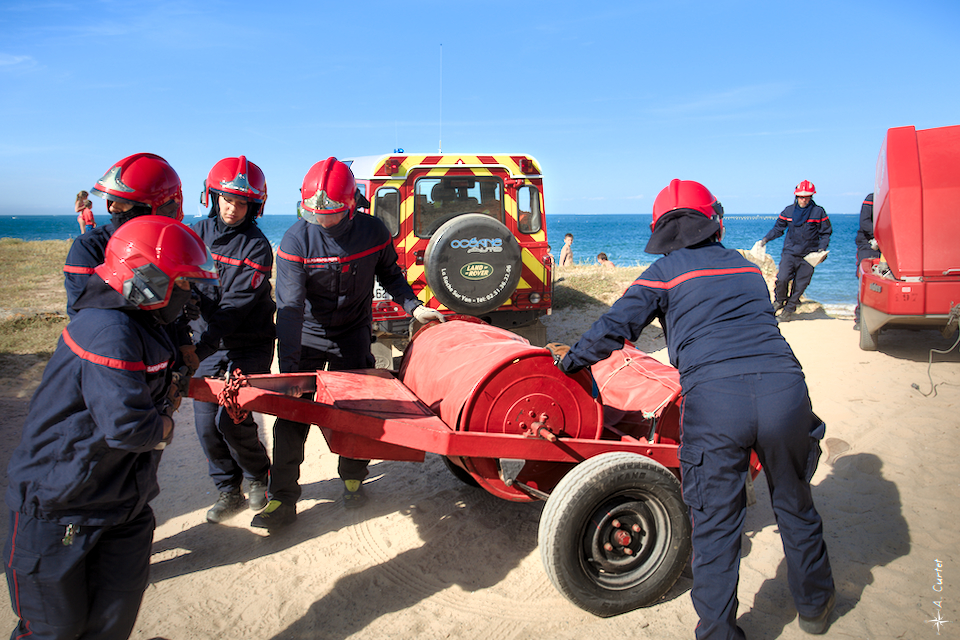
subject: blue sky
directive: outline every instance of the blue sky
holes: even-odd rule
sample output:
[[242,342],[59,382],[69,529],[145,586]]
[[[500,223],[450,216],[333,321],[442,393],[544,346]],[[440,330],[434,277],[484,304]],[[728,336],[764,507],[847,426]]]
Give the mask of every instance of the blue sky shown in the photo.
[[[324,158],[388,153],[398,146],[410,151],[463,153],[527,152],[538,158],[545,173],[547,213],[648,213],[659,190],[674,177],[704,182],[732,213],[774,213],[790,203],[796,182],[812,179],[827,213],[852,213],[873,188],[876,158],[888,127],[927,128],[960,124],[960,1],[852,2],[522,2],[206,2],[150,1],[59,2],[4,0],[0,14],[0,215],[70,214],[76,191],[89,188],[117,160],[140,150],[160,154],[174,165],[184,184],[186,216],[195,214],[202,182],[211,166],[222,157],[244,154],[264,169],[270,190],[266,214],[293,213],[303,175],[313,163]],[[94,213],[106,215],[99,198]]]

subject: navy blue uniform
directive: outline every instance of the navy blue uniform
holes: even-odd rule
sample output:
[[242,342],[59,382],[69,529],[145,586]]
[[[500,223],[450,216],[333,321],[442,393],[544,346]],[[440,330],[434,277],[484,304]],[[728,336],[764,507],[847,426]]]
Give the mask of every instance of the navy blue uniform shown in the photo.
[[[379,219],[359,213],[328,229],[299,219],[285,234],[277,254],[277,328],[280,371],[284,373],[322,369],[341,370],[373,367],[375,362],[370,350],[372,338],[372,298],[375,277],[388,293],[410,314],[419,303],[399,266],[389,231]],[[278,418],[274,428],[274,457],[270,480],[270,498],[285,503],[294,503],[300,496],[299,471],[309,426]],[[367,462],[341,458],[339,468],[340,478],[361,480],[367,476]]]
[[78,236],[73,242],[66,258],[64,269],[64,284],[67,295],[67,314],[72,318],[76,313],[72,306],[84,290],[87,282],[96,267],[103,263],[107,243],[115,230],[114,223],[109,223]]
[[[807,207],[800,207],[796,202],[783,210],[774,226],[762,240],[768,242],[780,237],[786,231],[774,292],[776,306],[790,312],[796,311],[800,298],[812,279],[815,268],[802,258],[812,252],[827,250],[832,232],[832,225],[824,209],[811,200]],[[793,285],[791,290],[790,284],[792,280]]]
[[[862,204],[859,219],[859,226],[855,241],[857,247],[856,258],[856,274],[859,279],[859,266],[862,261],[869,258],[880,258],[881,252],[873,247],[870,242],[874,240],[874,224],[873,215],[874,193],[869,193]],[[859,291],[858,287],[858,300],[854,311],[855,322],[859,323],[860,316]]]
[[[201,316],[190,324],[195,337],[197,355],[202,361],[195,375],[217,377],[238,368],[245,374],[270,373],[276,333],[274,322],[275,305],[271,295],[270,278],[273,266],[273,251],[269,241],[250,216],[236,227],[228,227],[216,214],[191,226],[208,246],[218,266],[219,286],[196,285]],[[238,489],[244,478],[266,482],[270,461],[258,433],[258,427],[251,414],[241,424],[235,424],[225,409],[217,404],[194,401],[195,424],[200,441],[208,460],[210,475],[220,492]]]
[[75,304],[77,313],[63,332],[32,401],[19,445],[9,461],[6,501],[12,516],[4,554],[12,604],[21,621],[13,637],[50,638],[127,638],[132,629],[148,579],[149,556],[155,522],[148,502],[159,493],[157,474],[163,430],[162,412],[170,385],[175,347],[150,313],[138,310],[95,276]]
[[713,241],[675,250],[656,261],[576,343],[562,362],[563,369],[571,372],[604,359],[627,340],[634,341],[652,320],[659,317],[665,332],[670,361],[679,371],[683,393],[680,458],[684,500],[689,508],[692,526],[694,584],[690,595],[700,617],[697,638],[744,638],[737,624],[737,591],[741,535],[745,509],[745,484],[751,449],[756,451],[763,465],[786,554],[790,589],[799,612],[810,617],[822,611],[834,588],[820,518],[813,503],[809,481],[816,467],[824,425],[813,414],[801,367],[777,326],[766,285],[759,269],[735,252]]

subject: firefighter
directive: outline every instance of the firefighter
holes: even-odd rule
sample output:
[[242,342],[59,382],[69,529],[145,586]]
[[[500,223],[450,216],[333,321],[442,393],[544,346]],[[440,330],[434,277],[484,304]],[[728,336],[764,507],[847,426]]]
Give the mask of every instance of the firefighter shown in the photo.
[[125,222],[139,216],[153,214],[183,220],[181,182],[176,172],[168,162],[159,156],[147,153],[137,153],[122,159],[113,165],[96,184],[92,190],[94,194],[105,199],[108,213],[112,216],[110,223],[96,227],[75,239],[68,253],[64,268],[64,282],[67,295],[67,314],[72,317],[75,313],[73,306],[96,267],[103,262],[105,248],[109,239],[116,229]]
[[4,555],[12,605],[20,621],[11,637],[126,639],[133,628],[147,581],[155,519],[148,502],[158,494],[157,471],[162,447],[171,440],[180,396],[172,368],[177,350],[163,326],[175,319],[190,295],[188,279],[216,283],[216,267],[202,240],[187,227],[170,218],[146,215],[119,227],[106,246],[104,263],[96,267],[74,305],[76,313],[64,330],[30,404],[21,439],[8,464],[6,501],[11,517]]
[[825,257],[830,241],[832,226],[825,210],[814,202],[812,196],[816,193],[815,184],[805,179],[795,187],[795,201],[781,212],[773,228],[757,243],[761,247],[786,233],[774,290],[776,311],[782,310],[779,318],[783,321],[790,320],[797,310],[800,298],[812,279],[815,265]]
[[[273,248],[257,224],[256,219],[262,214],[267,196],[267,186],[263,170],[243,156],[223,158],[212,167],[204,183],[200,202],[210,208],[209,216],[191,226],[212,251],[220,275],[219,286],[198,286],[200,316],[190,323],[199,365],[195,376],[221,377],[238,369],[247,374],[269,374],[272,365],[276,331],[273,317],[276,307],[272,297],[270,279],[273,266]],[[267,477],[271,461],[258,435],[258,426],[250,413],[239,425],[235,423],[226,410],[215,403],[194,401],[195,424],[200,442],[208,461],[210,475],[220,493],[219,498],[206,514],[207,522],[219,523],[248,504],[242,490],[243,479],[248,481],[250,510],[259,511],[266,506]]]
[[[326,369],[333,370],[372,368],[376,362],[371,353],[372,323],[372,298],[375,279],[417,322],[444,321],[439,311],[421,305],[399,267],[389,231],[380,219],[356,212],[356,181],[348,166],[332,157],[314,164],[303,179],[301,217],[285,234],[277,254],[277,326],[280,373]],[[299,472],[309,425],[278,418],[274,427],[274,445],[267,507],[253,518],[252,526],[272,530],[289,524],[296,520],[296,501],[300,498]],[[344,507],[358,507],[366,500],[361,485],[367,474],[368,461],[340,457],[337,471],[344,484]]]
[[789,585],[804,631],[822,634],[835,603],[834,586],[820,519],[814,505],[809,482],[816,468],[824,426],[813,413],[800,364],[779,331],[760,268],[722,245],[722,207],[709,190],[697,182],[674,180],[658,195],[653,208],[652,234],[645,251],[665,255],[648,268],[562,358],[557,354],[559,367],[569,374],[597,362],[623,346],[625,340],[637,341],[643,328],[658,317],[663,325],[671,364],[678,368],[683,395],[680,451],[683,496],[692,520],[693,574],[692,601],[700,618],[696,638],[745,638],[737,623],[737,591],[741,536],[745,512],[745,486],[751,449],[756,451],[764,468],[787,559]]
[[[874,194],[870,193],[865,198],[862,204],[859,219],[859,226],[855,241],[857,247],[856,256],[856,272],[859,279],[859,265],[864,259],[879,258],[881,253],[874,235],[874,221],[873,216]],[[858,298],[854,313],[855,318],[854,329],[859,331],[860,315],[859,286],[858,288]]]

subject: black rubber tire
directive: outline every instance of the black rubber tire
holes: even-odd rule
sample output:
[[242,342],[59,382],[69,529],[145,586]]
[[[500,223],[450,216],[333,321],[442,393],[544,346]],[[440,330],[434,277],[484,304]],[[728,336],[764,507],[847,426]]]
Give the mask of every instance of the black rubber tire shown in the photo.
[[480,485],[474,477],[467,471],[455,463],[447,456],[441,456],[446,467],[455,477],[463,483],[474,488],[480,488]]
[[865,321],[861,317],[860,326],[860,340],[859,345],[862,351],[876,351],[880,348],[878,342],[879,331],[872,333],[868,331]]
[[[579,464],[561,480],[546,503],[539,525],[539,543],[541,558],[548,577],[560,593],[583,610],[602,617],[612,616],[656,602],[675,584],[689,560],[691,549],[689,520],[678,480],[666,467],[648,458],[630,452],[611,452],[599,455]],[[612,549],[603,548],[609,542]]]
[[[425,279],[438,300],[456,313],[476,315],[493,311],[509,300],[520,281],[522,264],[520,245],[508,228],[493,217],[472,213],[460,215],[442,224],[430,239],[424,254]],[[496,249],[482,247],[485,240]],[[479,242],[470,247],[471,239]]]

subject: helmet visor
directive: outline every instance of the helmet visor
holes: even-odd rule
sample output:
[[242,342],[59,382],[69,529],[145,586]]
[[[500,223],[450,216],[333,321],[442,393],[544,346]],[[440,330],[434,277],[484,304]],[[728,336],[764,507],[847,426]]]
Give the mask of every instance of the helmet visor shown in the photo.
[[161,269],[149,263],[132,269],[133,275],[123,283],[122,295],[130,302],[141,308],[149,308],[165,303],[166,295],[171,280]]

